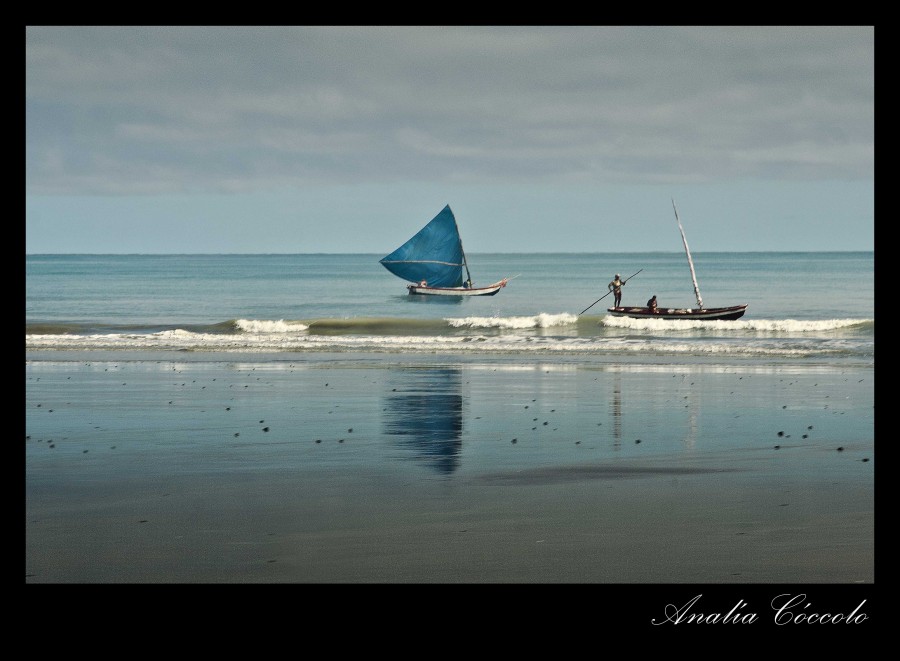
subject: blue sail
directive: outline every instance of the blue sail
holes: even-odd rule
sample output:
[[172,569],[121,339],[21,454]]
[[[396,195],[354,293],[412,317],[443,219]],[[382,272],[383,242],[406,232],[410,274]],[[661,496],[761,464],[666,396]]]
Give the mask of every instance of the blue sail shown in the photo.
[[463,270],[465,263],[462,246],[455,218],[448,204],[444,209],[416,234],[405,243],[380,261],[383,266],[396,276],[414,283],[425,281],[429,287],[461,287],[463,283]]

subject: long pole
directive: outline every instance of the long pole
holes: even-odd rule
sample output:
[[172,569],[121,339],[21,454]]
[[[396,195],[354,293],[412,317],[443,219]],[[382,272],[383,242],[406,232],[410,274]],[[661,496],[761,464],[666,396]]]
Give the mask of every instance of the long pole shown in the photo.
[[[610,294],[613,290],[609,290],[605,295],[598,299],[593,303],[589,306],[580,312],[579,314],[583,314],[601,300]],[[644,269],[640,269],[640,270],[628,278],[623,281],[623,284],[628,283],[626,282],[634,277]]]

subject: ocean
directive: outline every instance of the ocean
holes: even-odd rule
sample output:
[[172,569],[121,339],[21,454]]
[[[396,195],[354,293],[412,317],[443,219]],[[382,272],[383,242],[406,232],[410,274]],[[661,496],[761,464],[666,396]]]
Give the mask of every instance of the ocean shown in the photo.
[[474,254],[467,257],[476,287],[510,276],[509,285],[494,296],[451,299],[407,295],[404,283],[381,267],[378,255],[30,255],[26,257],[26,351],[169,351],[207,353],[273,354],[277,359],[310,352],[406,354],[448,353],[461,357],[508,355],[520,360],[541,356],[572,356],[581,359],[620,360],[653,356],[870,363],[874,361],[874,254],[870,252],[827,253],[698,253],[693,259],[705,307],[749,304],[745,317],[735,321],[633,320],[608,316],[605,309],[613,303],[606,286],[616,273],[632,278],[623,289],[623,305],[642,305],[654,294],[662,307],[696,307],[690,272],[683,253],[584,254]]
[[26,255],[25,450],[26,583],[533,583],[874,584],[875,375],[874,371],[874,253],[698,253],[692,257],[705,306],[749,305],[743,318],[733,321],[632,320],[607,316],[607,284],[616,273],[630,278],[623,290],[623,305],[642,305],[655,293],[662,307],[694,307],[693,286],[684,253],[585,254],[474,254],[467,257],[475,286],[512,278],[496,296],[450,300],[409,296],[405,284],[377,263],[381,255]]

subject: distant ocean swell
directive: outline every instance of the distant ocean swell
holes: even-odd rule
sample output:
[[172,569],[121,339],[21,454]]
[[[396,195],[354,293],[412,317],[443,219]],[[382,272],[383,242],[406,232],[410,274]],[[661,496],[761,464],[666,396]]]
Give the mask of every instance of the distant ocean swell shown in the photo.
[[276,352],[485,353],[631,355],[675,355],[802,358],[807,357],[855,357],[874,360],[874,320],[851,319],[812,321],[773,320],[731,321],[634,320],[608,317],[581,317],[565,314],[542,314],[531,317],[473,317],[426,320],[386,318],[330,319],[306,321],[264,320],[237,320],[205,326],[161,328],[157,326],[108,328],[101,331],[87,324],[43,325],[26,328],[26,351],[119,351]]

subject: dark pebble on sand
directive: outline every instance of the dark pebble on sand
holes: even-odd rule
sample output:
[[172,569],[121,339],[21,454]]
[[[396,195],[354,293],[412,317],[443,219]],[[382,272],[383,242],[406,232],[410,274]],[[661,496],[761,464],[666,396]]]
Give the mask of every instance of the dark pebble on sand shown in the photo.
[[640,439],[636,439],[635,442],[637,444],[641,443],[641,440]]
[[783,431],[779,431],[777,434],[777,436],[782,437],[784,436],[784,432]]
[[869,458],[864,458],[860,461],[864,462],[868,462],[869,460]]
[[515,444],[516,442],[517,444],[517,439],[515,438],[514,437],[511,441],[511,443]]
[[838,447],[837,450],[839,452],[841,452],[845,449],[842,447]]
[[774,449],[779,450],[781,446],[780,445],[776,445],[775,447],[774,445]]
[[264,432],[268,432],[269,431],[269,427],[267,426],[268,427],[264,427],[263,430]]

